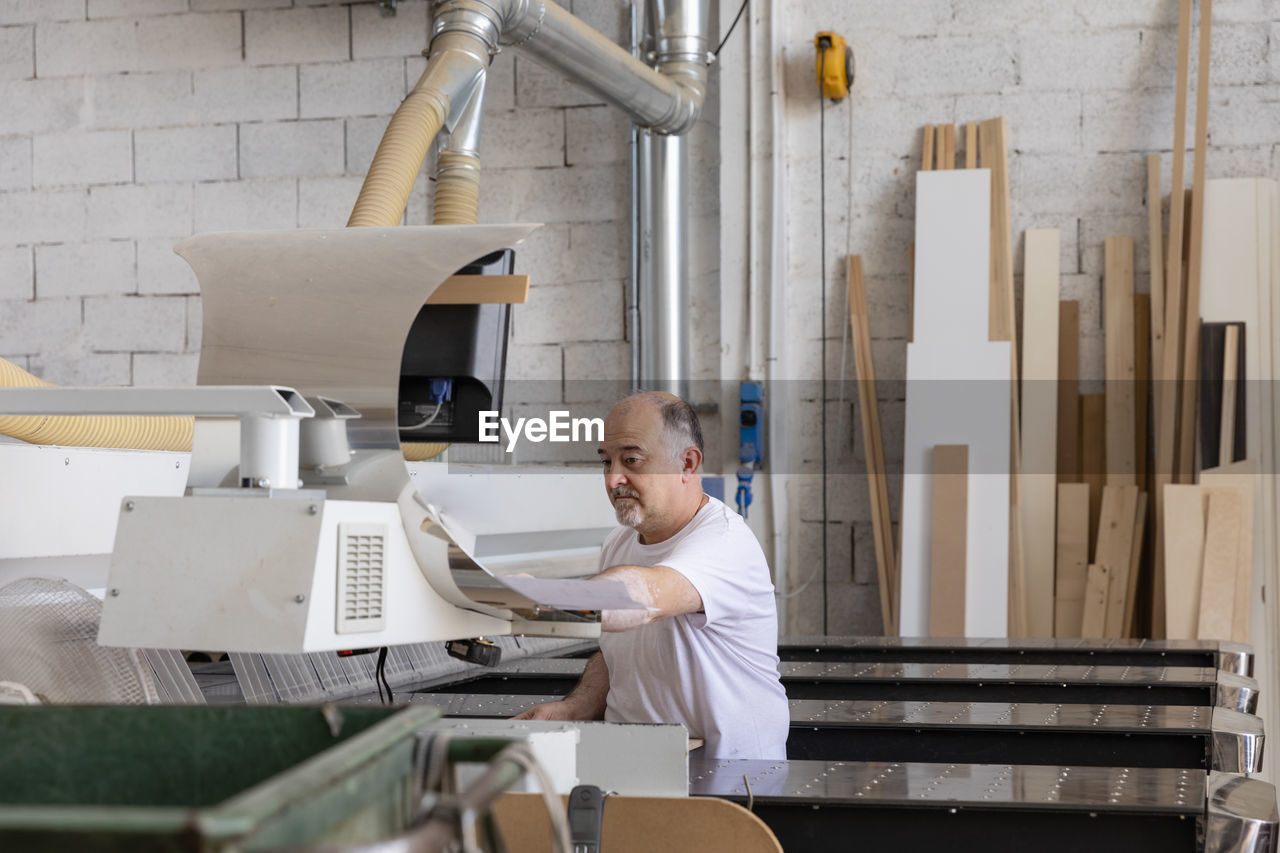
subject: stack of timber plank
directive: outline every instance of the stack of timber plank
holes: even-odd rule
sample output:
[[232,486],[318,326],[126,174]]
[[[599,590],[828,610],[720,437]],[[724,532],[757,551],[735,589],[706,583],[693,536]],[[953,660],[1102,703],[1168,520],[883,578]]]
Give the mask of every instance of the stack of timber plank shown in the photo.
[[[917,190],[901,536],[896,565],[886,521],[876,555],[893,587],[882,603],[903,635],[932,635],[1204,639],[1249,642],[1262,651],[1279,641],[1280,606],[1265,601],[1265,585],[1277,589],[1280,428],[1280,397],[1271,388],[1280,371],[1280,299],[1272,296],[1280,286],[1280,183],[1266,179],[1205,180],[1212,0],[1200,3],[1197,53],[1192,55],[1193,2],[1180,0],[1172,185],[1161,188],[1161,154],[1146,157],[1150,292],[1137,292],[1134,234],[1115,234],[1104,241],[1103,310],[1106,371],[1101,393],[1084,393],[1080,372],[1080,305],[1060,298],[1057,230],[1037,227],[1026,231],[1023,315],[1017,323],[1009,217],[1008,130],[1003,120],[926,126]],[[1193,136],[1187,139],[1192,68],[1196,69]],[[1185,165],[1189,141],[1194,155],[1188,190]],[[1170,199],[1167,229],[1161,207]]]

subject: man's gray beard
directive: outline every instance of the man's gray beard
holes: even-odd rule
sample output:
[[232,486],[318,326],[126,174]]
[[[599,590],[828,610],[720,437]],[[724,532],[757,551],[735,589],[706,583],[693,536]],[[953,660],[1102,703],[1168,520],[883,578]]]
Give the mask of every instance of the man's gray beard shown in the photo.
[[644,511],[639,505],[633,502],[615,505],[615,513],[618,523],[626,527],[637,528],[644,520]]

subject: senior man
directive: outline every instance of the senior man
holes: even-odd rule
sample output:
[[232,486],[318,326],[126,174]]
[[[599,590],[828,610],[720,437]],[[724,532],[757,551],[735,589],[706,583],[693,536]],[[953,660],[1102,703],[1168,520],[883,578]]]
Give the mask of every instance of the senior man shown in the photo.
[[536,705],[516,719],[683,723],[693,737],[703,738],[708,757],[783,759],[789,724],[788,703],[778,675],[776,608],[769,569],[759,544],[743,520],[720,501],[702,493],[703,440],[693,407],[673,394],[647,392],[624,398],[608,414],[599,453],[607,492],[621,526],[605,540],[597,578],[623,582],[631,596],[651,609],[603,612],[600,651],[590,658],[578,685],[562,700]]

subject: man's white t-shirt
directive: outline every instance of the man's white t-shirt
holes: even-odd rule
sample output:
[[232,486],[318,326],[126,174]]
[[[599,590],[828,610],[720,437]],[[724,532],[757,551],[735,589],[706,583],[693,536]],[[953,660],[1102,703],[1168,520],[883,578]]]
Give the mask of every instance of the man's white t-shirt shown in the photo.
[[676,570],[691,582],[701,596],[705,612],[662,619],[632,631],[603,634],[599,643],[609,674],[606,721],[684,723],[691,736],[704,738],[707,757],[719,758],[785,759],[790,716],[788,702],[778,672],[776,606],[769,568],[758,542],[741,517],[711,496],[689,524],[668,540],[648,546],[640,543],[637,531],[623,526],[610,534],[603,545],[600,570],[618,565],[663,566]]

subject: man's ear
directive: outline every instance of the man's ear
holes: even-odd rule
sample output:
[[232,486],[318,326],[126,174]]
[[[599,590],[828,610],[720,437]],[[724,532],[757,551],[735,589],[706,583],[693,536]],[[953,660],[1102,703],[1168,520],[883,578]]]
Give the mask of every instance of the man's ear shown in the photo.
[[690,446],[683,451],[680,458],[681,462],[681,476],[687,478],[697,476],[702,464],[702,453],[696,447]]

